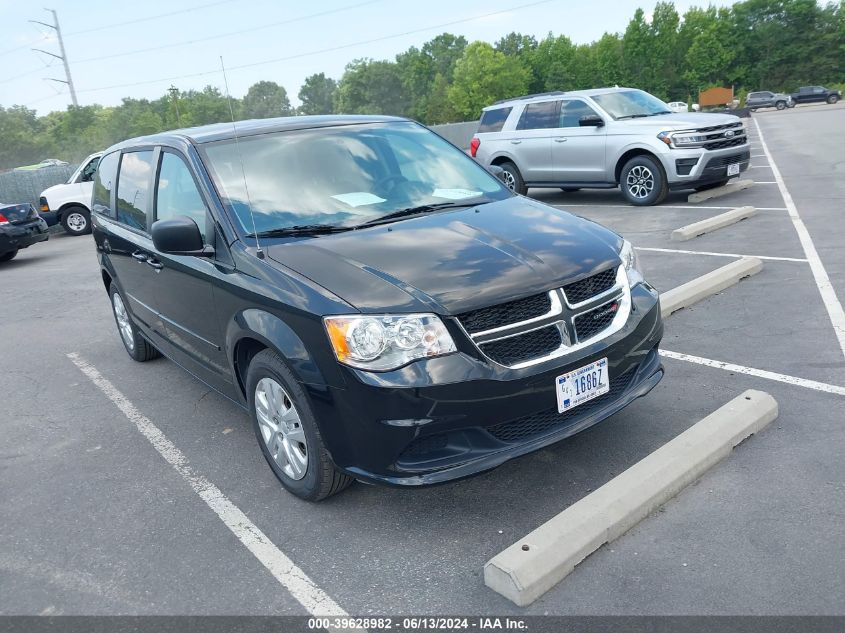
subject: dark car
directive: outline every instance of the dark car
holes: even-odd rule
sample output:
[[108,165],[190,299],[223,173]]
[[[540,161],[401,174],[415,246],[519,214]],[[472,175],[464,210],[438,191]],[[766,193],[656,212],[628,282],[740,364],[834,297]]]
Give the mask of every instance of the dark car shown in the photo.
[[632,245],[602,226],[513,193],[460,150],[419,124],[391,117],[325,116],[238,122],[203,127],[129,140],[105,151],[94,184],[92,224],[104,281],[126,351],[138,362],[165,355],[249,412],[263,455],[283,485],[297,496],[316,501],[344,488],[355,479],[401,486],[432,484],[476,474],[571,435],[602,420],[651,390],[664,375],[657,349],[663,332],[657,292],[642,279]]
[[746,107],[755,112],[759,108],[773,107],[779,110],[785,109],[788,107],[793,107],[794,103],[791,96],[781,93],[775,93],[768,91],[748,92],[746,99]]
[[828,89],[821,86],[807,86],[799,88],[798,92],[792,93],[791,97],[795,103],[804,103],[825,102],[829,104],[836,104],[842,97],[842,92],[839,90]]
[[49,236],[47,224],[39,215],[32,203],[12,204],[6,204],[0,203],[0,262],[7,262],[14,258],[20,250],[42,241],[46,241]]

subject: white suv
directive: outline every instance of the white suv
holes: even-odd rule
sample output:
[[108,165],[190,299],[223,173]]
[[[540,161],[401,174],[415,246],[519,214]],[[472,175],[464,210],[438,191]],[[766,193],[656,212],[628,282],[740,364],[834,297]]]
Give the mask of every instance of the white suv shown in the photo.
[[51,226],[60,223],[68,234],[75,235],[81,235],[91,232],[90,214],[90,207],[93,191],[93,180],[102,152],[98,152],[87,157],[65,183],[52,186],[42,192],[39,200],[41,217]]
[[733,114],[673,113],[666,103],[643,91],[629,88],[606,88],[582,91],[545,93],[500,102],[484,109],[478,130],[470,145],[472,156],[485,166],[499,166],[504,170],[503,179],[516,192],[525,194],[528,187],[560,188],[564,191],[575,191],[582,188],[621,188],[623,195],[633,205],[652,205],[662,203],[670,189],[703,189],[722,185],[748,168],[750,152],[744,124]]

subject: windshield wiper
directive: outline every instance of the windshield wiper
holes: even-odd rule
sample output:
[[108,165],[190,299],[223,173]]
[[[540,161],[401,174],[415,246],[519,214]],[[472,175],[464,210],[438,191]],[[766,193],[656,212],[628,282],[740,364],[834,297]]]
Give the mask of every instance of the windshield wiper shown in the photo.
[[638,118],[642,118],[652,116],[652,114],[639,113],[637,114],[633,114],[617,117],[617,120],[629,119]]
[[266,230],[248,234],[247,237],[257,237],[261,238],[280,237],[300,235],[314,235],[335,233],[353,230],[353,227],[324,224],[311,224],[307,225],[297,225]]
[[651,113],[648,115],[646,116],[654,116],[666,114],[672,114],[672,111],[664,110],[666,111],[660,111]]
[[482,204],[486,204],[486,200],[481,202],[467,203],[447,202],[422,205],[401,209],[359,224],[355,227],[371,226],[391,222],[408,216],[415,215],[438,210],[474,207]]

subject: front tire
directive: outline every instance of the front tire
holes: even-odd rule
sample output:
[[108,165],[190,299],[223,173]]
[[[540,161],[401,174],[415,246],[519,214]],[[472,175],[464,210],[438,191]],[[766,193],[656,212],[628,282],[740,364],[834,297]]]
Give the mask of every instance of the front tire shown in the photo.
[[18,249],[12,251],[8,251],[0,255],[0,263],[6,262],[10,261],[15,258],[19,251]]
[[90,214],[87,209],[79,206],[71,206],[63,213],[61,221],[64,230],[70,235],[76,236],[91,233],[91,229]]
[[779,110],[784,110],[787,106],[785,102],[783,101],[780,101],[776,102],[776,109]]
[[112,305],[112,309],[121,339],[127,352],[132,359],[138,362],[145,362],[160,357],[161,353],[141,335],[128,312],[122,295],[113,282],[110,287],[110,297]]
[[285,489],[304,500],[319,501],[340,492],[353,483],[353,478],[338,471],[334,466],[322,440],[320,432],[303,389],[277,353],[268,349],[259,353],[252,359],[247,372],[246,389],[256,437],[266,461]]
[[827,103],[832,105],[837,103],[839,99],[838,95],[830,95],[827,99]]
[[527,188],[521,175],[521,174],[515,164],[511,162],[503,162],[500,166],[504,171],[504,182],[507,187],[516,193],[524,196],[527,192]]
[[668,182],[662,166],[652,157],[645,155],[639,155],[629,160],[623,167],[620,174],[620,187],[624,196],[629,203],[636,206],[644,206],[657,205],[664,201],[668,193]]

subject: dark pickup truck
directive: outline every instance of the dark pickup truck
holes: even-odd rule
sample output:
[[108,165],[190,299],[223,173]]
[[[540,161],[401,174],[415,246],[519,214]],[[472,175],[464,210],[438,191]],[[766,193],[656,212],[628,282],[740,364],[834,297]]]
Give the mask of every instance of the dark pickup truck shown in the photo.
[[824,102],[831,104],[836,104],[842,97],[842,92],[839,90],[833,90],[820,86],[806,86],[801,88],[791,95],[793,101],[797,104],[803,103]]

